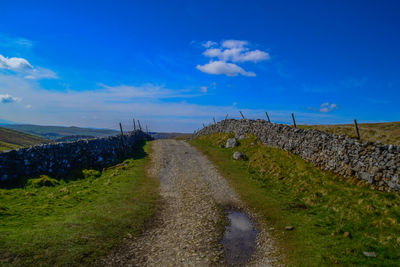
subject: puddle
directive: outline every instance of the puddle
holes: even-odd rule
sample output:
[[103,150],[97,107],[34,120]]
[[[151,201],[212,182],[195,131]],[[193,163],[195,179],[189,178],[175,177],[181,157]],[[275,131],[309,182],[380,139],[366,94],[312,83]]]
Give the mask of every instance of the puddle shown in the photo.
[[256,240],[257,232],[250,219],[248,215],[242,212],[236,211],[229,211],[228,213],[229,225],[226,229],[223,237],[222,242],[225,252],[225,256],[226,262],[230,265],[243,265],[249,260],[251,256],[254,252],[256,248]]

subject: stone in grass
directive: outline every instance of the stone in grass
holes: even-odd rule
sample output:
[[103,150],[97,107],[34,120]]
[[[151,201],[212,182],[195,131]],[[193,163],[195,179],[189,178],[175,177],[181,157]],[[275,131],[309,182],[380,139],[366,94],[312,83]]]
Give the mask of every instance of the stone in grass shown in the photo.
[[289,231],[294,230],[294,226],[287,226],[286,225],[285,230]]
[[364,250],[363,254],[367,257],[376,257],[376,253],[374,251],[370,252],[365,252]]
[[247,159],[246,155],[238,151],[236,151],[235,153],[234,151],[233,158],[233,159],[238,160],[242,159],[243,160]]
[[231,138],[227,140],[226,145],[225,147],[228,148],[232,148],[236,146],[237,146],[237,140],[235,138]]
[[344,232],[343,236],[346,238],[351,238],[352,237],[350,232]]

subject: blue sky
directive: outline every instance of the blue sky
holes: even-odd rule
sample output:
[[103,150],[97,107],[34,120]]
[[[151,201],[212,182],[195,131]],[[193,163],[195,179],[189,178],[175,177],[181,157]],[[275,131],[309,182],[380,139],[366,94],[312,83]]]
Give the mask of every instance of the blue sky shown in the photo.
[[239,117],[239,109],[249,118],[265,118],[264,111],[268,111],[272,121],[286,123],[291,121],[290,113],[294,112],[298,124],[350,123],[355,118],[362,122],[398,121],[400,117],[399,99],[400,95],[400,1],[180,1],[14,1],[2,0],[1,5],[0,28],[0,120],[47,125],[71,125],[104,128],[117,128],[120,121],[129,129],[133,116],[156,131],[179,131],[190,132],[215,119],[223,119],[227,113],[231,117]]

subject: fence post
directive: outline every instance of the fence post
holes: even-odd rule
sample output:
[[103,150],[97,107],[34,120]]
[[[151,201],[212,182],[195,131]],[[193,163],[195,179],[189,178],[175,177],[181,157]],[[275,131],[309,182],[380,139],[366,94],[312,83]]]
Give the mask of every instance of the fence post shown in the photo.
[[357,137],[359,140],[360,138],[359,130],[358,126],[357,121],[358,120],[354,119],[354,123],[356,131]]
[[140,132],[141,130],[142,132],[142,128],[139,120],[137,120]]
[[296,124],[294,115],[295,114],[291,113],[293,121],[294,128],[296,128]]
[[269,123],[271,123],[269,116],[267,112],[265,112],[266,115]]
[[134,131],[136,131],[136,123],[134,117],[133,119],[133,123]]
[[240,111],[239,111],[243,119],[245,119],[245,118],[242,112]]
[[123,132],[122,125],[123,124],[119,123],[121,134],[121,140],[123,147],[125,147],[124,136]]

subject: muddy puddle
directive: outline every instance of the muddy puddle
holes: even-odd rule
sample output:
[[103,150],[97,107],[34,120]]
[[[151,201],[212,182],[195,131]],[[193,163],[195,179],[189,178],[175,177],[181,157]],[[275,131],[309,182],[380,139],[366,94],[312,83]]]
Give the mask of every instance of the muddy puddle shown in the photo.
[[256,248],[256,243],[257,231],[252,222],[249,216],[245,213],[238,211],[229,211],[227,215],[228,221],[229,219],[229,224],[226,229],[223,237],[222,242],[225,252],[225,258],[228,265],[239,266],[244,265],[250,258],[254,252]]

